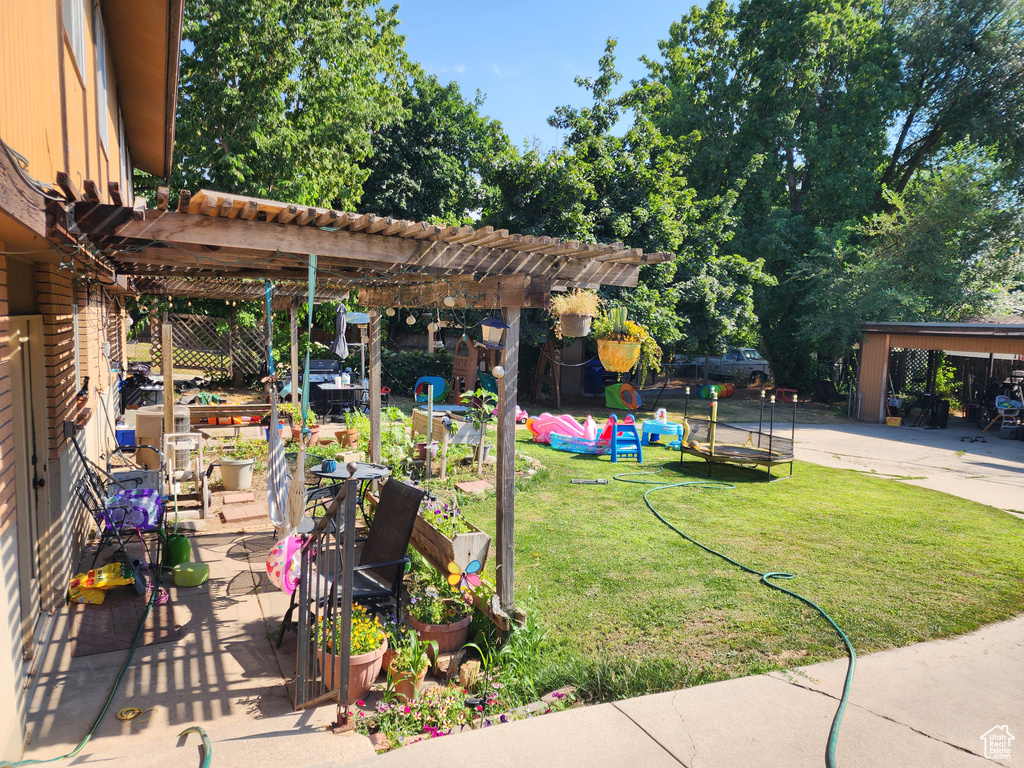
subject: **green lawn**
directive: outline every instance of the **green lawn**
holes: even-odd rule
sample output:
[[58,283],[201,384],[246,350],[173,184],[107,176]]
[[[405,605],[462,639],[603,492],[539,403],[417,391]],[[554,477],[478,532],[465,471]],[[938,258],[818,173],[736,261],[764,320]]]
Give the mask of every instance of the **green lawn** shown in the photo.
[[[842,645],[828,626],[809,609],[680,538],[650,515],[641,498],[647,487],[612,481],[606,486],[571,485],[571,478],[603,478],[640,469],[633,460],[612,465],[607,457],[575,456],[537,444],[520,428],[518,448],[550,468],[516,492],[516,594],[548,628],[562,652],[600,664],[636,661],[661,669],[660,682],[650,681],[629,692],[751,673],[843,656]],[[716,466],[714,478],[736,484],[734,490],[676,489],[655,493],[652,500],[666,518],[693,537],[758,570],[786,571],[798,577],[784,585],[820,604],[847,633],[860,654],[964,632],[1024,611],[1024,520],[955,497],[857,473],[797,463],[793,479],[767,485],[764,471]],[[662,468],[667,483],[706,477],[706,464],[693,458],[681,464],[677,453],[659,448],[646,450],[644,471]],[[469,517],[483,529],[494,532],[494,500],[491,496],[463,504]]]

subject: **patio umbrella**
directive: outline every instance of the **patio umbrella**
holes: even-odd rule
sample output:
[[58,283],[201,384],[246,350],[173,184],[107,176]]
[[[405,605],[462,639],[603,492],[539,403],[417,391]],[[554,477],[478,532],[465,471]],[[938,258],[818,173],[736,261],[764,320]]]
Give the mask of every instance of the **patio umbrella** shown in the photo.
[[343,360],[347,358],[349,354],[348,344],[345,338],[346,328],[347,323],[346,316],[346,308],[343,303],[339,303],[336,319],[336,336],[329,350],[338,357]]

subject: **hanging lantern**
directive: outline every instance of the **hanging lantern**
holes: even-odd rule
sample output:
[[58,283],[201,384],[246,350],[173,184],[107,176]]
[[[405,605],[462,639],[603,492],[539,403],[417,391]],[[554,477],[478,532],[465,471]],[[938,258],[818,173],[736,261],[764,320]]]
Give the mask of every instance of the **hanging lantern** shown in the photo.
[[395,309],[392,307],[388,307],[385,311],[386,315],[389,317],[394,317],[396,313]]
[[444,298],[443,302],[446,307],[451,308],[455,307],[456,301],[452,295],[448,295]]
[[484,343],[488,348],[497,349],[503,348],[502,340],[504,332],[510,327],[497,318],[491,317],[487,317],[480,321]]
[[416,319],[414,315],[411,314],[406,317],[406,321],[407,325],[414,325],[416,321]]

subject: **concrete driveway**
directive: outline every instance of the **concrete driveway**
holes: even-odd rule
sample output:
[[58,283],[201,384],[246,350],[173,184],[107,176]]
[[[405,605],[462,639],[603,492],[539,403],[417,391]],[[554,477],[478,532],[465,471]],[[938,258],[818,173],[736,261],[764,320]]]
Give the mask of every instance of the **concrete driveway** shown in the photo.
[[[983,434],[973,423],[960,419],[950,419],[949,428],[942,430],[857,423],[824,425],[796,424],[796,459],[821,465],[876,474],[1014,512],[1024,513],[1024,441],[1000,439],[996,427]],[[985,442],[971,442],[970,438],[984,438]]]

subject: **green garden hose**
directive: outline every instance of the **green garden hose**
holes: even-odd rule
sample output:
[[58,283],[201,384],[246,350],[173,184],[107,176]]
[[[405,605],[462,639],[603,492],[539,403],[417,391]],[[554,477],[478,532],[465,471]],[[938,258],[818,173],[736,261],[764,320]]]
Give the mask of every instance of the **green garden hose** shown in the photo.
[[[163,548],[161,547],[160,563],[155,566],[156,578],[152,586],[152,594],[147,604],[128,654],[96,719],[82,741],[71,752],[55,757],[41,760],[31,759],[14,762],[0,761],[0,768],[17,768],[21,766],[49,763],[74,757],[81,752],[97,730],[110,707],[136,651],[145,628],[145,624],[158,596],[163,575]],[[199,732],[203,740],[204,754],[201,768],[209,768],[212,751],[208,737],[201,728],[194,726],[181,731],[179,737],[191,732]]]
[[773,583],[771,579],[784,580],[794,579],[794,575],[782,572],[762,572],[747,566],[720,552],[715,550],[696,540],[673,525],[661,515],[650,501],[649,496],[654,492],[683,487],[729,490],[736,486],[726,483],[706,480],[688,481],[669,483],[653,480],[631,479],[660,474],[664,469],[651,472],[616,474],[613,479],[627,483],[657,486],[644,493],[643,500],[650,511],[665,525],[680,536],[703,550],[724,560],[745,572],[759,577],[762,584],[791,596],[817,611],[839,635],[846,647],[849,663],[840,701],[830,729],[825,755],[825,768],[836,768],[835,751],[842,719],[848,702],[856,665],[856,655],[850,640],[830,616],[819,606],[804,596]]

